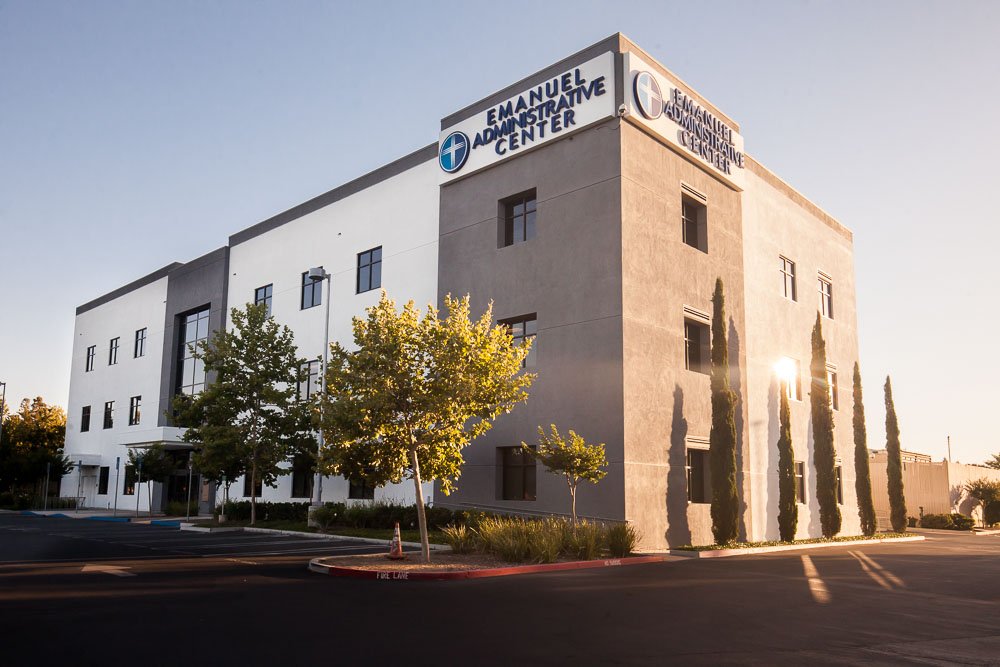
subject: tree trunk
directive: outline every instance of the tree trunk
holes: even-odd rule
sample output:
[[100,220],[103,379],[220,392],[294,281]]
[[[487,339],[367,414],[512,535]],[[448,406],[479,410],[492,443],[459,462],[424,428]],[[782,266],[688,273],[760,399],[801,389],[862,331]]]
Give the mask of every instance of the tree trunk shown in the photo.
[[148,510],[150,518],[152,518],[151,490],[151,483],[147,480],[147,490]]
[[421,540],[422,562],[429,563],[430,561],[429,538],[427,529],[425,509],[423,500],[419,466],[417,454],[415,449],[410,449],[410,458],[413,470],[413,477],[415,488],[415,494],[419,528]]
[[256,510],[256,482],[257,466],[255,460],[252,465],[251,486],[251,516],[250,525],[255,526]]
[[572,522],[575,527],[578,523],[577,519],[576,506],[576,485],[572,483],[568,478],[567,481],[571,497],[571,512]]

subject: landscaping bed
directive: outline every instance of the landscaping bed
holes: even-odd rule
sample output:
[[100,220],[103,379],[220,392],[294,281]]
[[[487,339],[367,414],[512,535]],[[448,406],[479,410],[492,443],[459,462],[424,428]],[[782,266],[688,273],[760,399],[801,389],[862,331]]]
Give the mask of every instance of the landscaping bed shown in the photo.
[[711,558],[747,555],[792,550],[879,543],[920,541],[926,539],[922,536],[905,533],[879,533],[872,536],[839,536],[831,538],[814,538],[792,541],[747,542],[717,545],[684,546],[669,550],[672,555],[684,556],[694,558]]

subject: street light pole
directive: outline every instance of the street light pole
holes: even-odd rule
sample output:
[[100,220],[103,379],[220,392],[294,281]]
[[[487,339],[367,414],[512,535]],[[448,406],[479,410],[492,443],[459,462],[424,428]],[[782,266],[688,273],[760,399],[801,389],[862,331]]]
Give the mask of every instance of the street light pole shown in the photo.
[[190,521],[190,507],[192,488],[193,458],[193,452],[189,452],[188,465],[187,503],[186,504],[186,519]]
[[324,324],[324,342],[322,360],[322,365],[320,371],[320,425],[317,438],[318,447],[317,452],[317,469],[315,473],[312,505],[316,507],[322,505],[322,474],[318,469],[318,463],[319,455],[325,444],[322,426],[323,408],[326,398],[326,373],[329,351],[329,330],[330,312],[332,297],[332,275],[322,267],[317,267],[309,270],[308,274],[310,279],[314,282],[322,280],[327,283]]

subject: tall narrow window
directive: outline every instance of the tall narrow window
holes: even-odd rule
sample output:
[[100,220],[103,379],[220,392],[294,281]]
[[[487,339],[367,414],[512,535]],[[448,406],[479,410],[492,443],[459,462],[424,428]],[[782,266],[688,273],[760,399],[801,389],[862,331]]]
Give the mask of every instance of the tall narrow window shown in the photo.
[[708,461],[708,450],[688,448],[687,453],[687,463],[686,467],[687,477],[687,495],[689,503],[702,504],[711,502],[711,482]]
[[147,335],[147,328],[141,328],[135,332],[134,349],[134,358],[139,358],[145,356],[145,347]]
[[497,449],[501,469],[501,496],[503,500],[511,500],[532,501],[536,500],[536,466],[534,458],[523,451],[521,447],[502,447]]
[[313,461],[311,457],[306,455],[297,455],[293,458],[292,475],[292,487],[291,498],[311,498],[313,489]]
[[707,253],[707,206],[703,203],[683,194],[681,203],[682,221],[682,239],[684,243],[703,252]]
[[828,277],[821,275],[818,278],[819,312],[825,317],[833,319],[834,315],[833,307],[832,282]]
[[801,369],[801,365],[798,360],[784,357],[777,363],[781,370],[779,374],[782,380],[787,383],[787,393],[789,400],[793,400],[798,401],[802,400]]
[[783,289],[783,293],[784,297],[797,302],[797,293],[795,264],[794,262],[782,256],[779,256],[780,262],[780,272],[782,277]]
[[103,427],[105,429],[109,429],[113,428],[114,405],[114,401],[109,401],[104,404]]
[[109,351],[108,364],[113,365],[117,364],[118,353],[120,337],[115,337],[110,340],[109,347]]
[[375,486],[363,479],[351,479],[349,482],[349,488],[348,499],[370,500],[374,500]]
[[298,396],[300,400],[308,400],[320,389],[320,375],[321,361],[317,359],[305,362],[302,367],[305,375],[303,381],[298,384]]
[[129,415],[129,425],[132,426],[140,424],[141,412],[141,396],[134,396],[130,398]]
[[522,316],[501,321],[499,323],[505,325],[509,328],[515,346],[520,346],[526,341],[531,341],[531,348],[528,354],[522,362],[522,368],[531,368],[535,367],[536,355],[537,329],[537,315],[533,314]]
[[358,294],[381,287],[381,277],[382,247],[381,246],[358,254],[357,259],[356,293]]
[[798,503],[802,504],[806,504],[805,471],[805,466],[804,462],[795,461],[794,466],[795,484],[796,498]]
[[94,367],[95,360],[96,354],[96,345],[92,345],[87,348],[86,359],[85,372],[93,371]]
[[501,247],[509,246],[535,238],[536,226],[536,193],[534,189],[502,201],[500,205],[502,214]]
[[82,406],[80,432],[87,432],[90,430],[91,410],[91,406]]
[[136,467],[131,465],[125,465],[124,472],[123,495],[134,495],[136,483]]
[[102,466],[99,470],[99,474],[97,494],[100,495],[108,495],[110,466]]
[[257,305],[264,304],[266,307],[266,313],[269,318],[272,313],[272,306],[273,284],[269,284],[255,289],[254,304]]
[[259,498],[262,494],[262,479],[257,479],[254,488],[254,493],[251,495],[251,474],[246,474],[244,477],[243,492],[243,496],[248,498],[252,496]]
[[202,341],[207,340],[209,335],[209,327],[210,307],[206,308],[180,316],[178,330],[177,367],[177,378],[175,388],[177,394],[196,395],[205,389],[206,382],[206,373],[203,361],[195,358],[194,352]]
[[312,280],[309,276],[309,272],[303,272],[301,280],[301,309],[305,310],[322,304],[322,290],[323,280]]
[[838,504],[844,504],[843,481],[842,466],[838,465],[835,469],[836,477],[836,498]]
[[827,372],[828,387],[830,392],[831,404],[833,410],[839,410],[839,392],[838,375],[836,371],[828,367]]
[[710,328],[708,324],[690,319],[684,319],[685,356],[685,368],[689,370],[704,374],[709,374],[711,370],[710,335]]

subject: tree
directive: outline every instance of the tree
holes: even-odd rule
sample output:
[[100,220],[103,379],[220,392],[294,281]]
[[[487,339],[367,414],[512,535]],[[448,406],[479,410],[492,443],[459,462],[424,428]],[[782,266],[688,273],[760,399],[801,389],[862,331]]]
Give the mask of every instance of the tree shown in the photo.
[[127,451],[129,464],[135,467],[137,476],[137,483],[146,483],[149,514],[152,516],[151,483],[166,483],[175,470],[176,466],[174,462],[166,452],[162,444],[158,443],[144,449],[131,448]]
[[814,446],[814,463],[817,474],[816,493],[819,506],[822,535],[828,538],[835,536],[841,529],[841,516],[837,499],[836,453],[833,433],[834,427],[828,378],[825,342],[822,336],[821,316],[818,312],[812,333],[811,384],[810,399]]
[[993,454],[991,458],[984,463],[985,466],[991,468],[996,469],[1000,469],[1000,453],[996,453],[998,454]]
[[492,324],[492,303],[480,319],[471,322],[468,296],[458,300],[446,295],[447,317],[442,319],[432,305],[423,317],[411,301],[399,312],[384,291],[378,304],[367,309],[366,319],[353,318],[355,351],[349,352],[335,342],[331,347],[322,425],[326,444],[320,455],[320,467],[328,474],[338,474],[378,485],[410,478],[414,484],[423,560],[429,562],[429,546],[421,480],[436,480],[446,495],[455,488],[463,460],[462,449],[491,428],[493,420],[527,399],[527,390],[535,376],[521,371],[530,343],[515,347],[507,326]]
[[556,426],[551,424],[551,434],[547,435],[542,427],[538,426],[539,442],[536,450],[522,441],[522,450],[528,455],[542,462],[551,472],[565,476],[571,498],[571,513],[573,524],[577,524],[576,503],[576,493],[579,482],[585,480],[596,484],[608,473],[604,469],[608,464],[605,454],[605,443],[588,444],[583,437],[570,430],[566,439],[558,431]]
[[980,478],[969,482],[965,486],[965,490],[970,496],[978,501],[982,509],[982,520],[984,528],[996,521],[995,517],[998,511],[997,505],[1000,505],[1000,482]]
[[876,530],[876,520],[873,500],[869,458],[859,363],[855,362],[853,372],[853,424],[855,451],[854,456],[856,478],[855,483],[859,516],[862,533],[867,536],[874,535]]
[[891,381],[888,375],[884,386],[885,398],[886,422],[887,481],[890,509],[890,521],[894,532],[905,532],[907,526],[906,507],[902,476],[901,446],[899,437],[900,433],[892,396]]
[[798,514],[795,472],[794,467],[794,453],[791,434],[790,413],[788,398],[788,388],[786,382],[782,380],[780,390],[779,429],[779,438],[777,443],[778,455],[779,499],[779,512],[778,517],[780,540],[785,541],[793,541],[796,535]]
[[[278,476],[288,472],[281,464],[314,439],[310,430],[311,408],[308,402],[298,401],[298,384],[304,380],[303,360],[298,358],[291,330],[268,317],[266,304],[248,305],[243,309],[233,308],[230,312],[231,331],[216,331],[210,340],[200,342],[194,353],[195,358],[203,361],[206,371],[216,373],[215,379],[197,396],[178,396],[174,403],[177,424],[187,429],[183,437],[186,442],[196,444],[201,451],[200,457],[209,467],[209,475],[218,476],[240,470],[250,475],[251,489],[256,490],[258,480],[272,487]],[[256,520],[256,493],[251,494],[251,526]]]
[[17,413],[5,417],[2,424],[3,432],[0,438],[0,488],[5,488],[13,492],[20,488],[26,490],[45,478],[47,469],[51,479],[58,479],[72,470],[72,463],[64,454],[66,415],[61,407],[47,404],[41,396],[31,400],[23,399]]
[[721,278],[717,278],[713,298],[713,310],[711,355],[712,361],[710,385],[712,413],[709,446],[709,460],[711,472],[712,492],[711,514],[713,535],[717,544],[733,543],[738,537],[738,520],[739,504],[736,481],[736,450],[735,397],[730,387],[728,354],[726,328],[724,288]]

